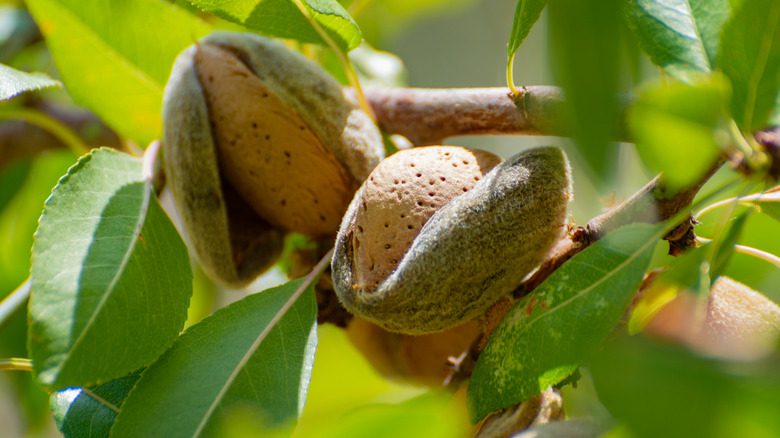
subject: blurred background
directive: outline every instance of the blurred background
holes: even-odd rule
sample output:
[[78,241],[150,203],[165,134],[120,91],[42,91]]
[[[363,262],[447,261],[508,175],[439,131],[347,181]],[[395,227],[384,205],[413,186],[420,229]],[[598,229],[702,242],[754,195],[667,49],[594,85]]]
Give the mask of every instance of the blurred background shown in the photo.
[[[396,55],[406,66],[401,76],[408,86],[420,87],[505,87],[506,46],[516,2],[508,0],[348,0],[343,2],[358,22],[368,43],[375,48]],[[295,436],[467,436],[469,429],[462,391],[454,397],[384,378],[349,343],[341,329],[323,324],[307,406]],[[28,276],[30,247],[42,204],[61,175],[74,162],[76,157],[35,127],[6,117],[0,121],[0,298],[18,286]],[[565,148],[573,163],[575,198],[571,213],[573,223],[580,224],[634,192],[653,176],[641,165],[631,145],[620,145],[614,178],[606,188],[594,183],[586,165],[570,142],[556,137],[498,136],[449,138],[448,143],[489,150],[506,157],[532,146],[554,144]],[[0,373],[0,437],[38,437],[59,436],[48,407],[48,395],[25,373]],[[45,71],[56,77],[56,69],[35,26],[19,2],[2,2],[0,9],[0,61],[24,71]],[[1,104],[8,108],[29,108],[70,114],[71,123],[90,144],[117,146],[120,140],[94,116],[75,107],[64,90],[48,90]],[[556,84],[550,65],[546,12],[517,52],[515,67],[515,83],[526,85]],[[190,313],[190,324],[211,313],[214,308],[286,280],[282,270],[276,268],[245,291],[220,290],[196,270],[196,291]],[[736,253],[726,273],[780,302],[780,273],[770,265]],[[659,77],[654,67],[637,51],[628,32],[621,33],[624,49],[625,77],[621,77],[621,90],[629,92],[641,82]],[[563,390],[568,415],[608,418],[606,410],[599,402],[586,372],[577,387]],[[772,232],[773,222],[765,215],[751,215],[740,242],[776,254],[780,253],[780,240]],[[0,357],[27,357],[25,342],[25,312],[20,311],[0,327]],[[261,432],[263,424],[251,415],[238,412],[225,431],[225,436],[245,436]],[[712,232],[712,224],[705,221],[698,231],[705,237]],[[712,180],[713,186],[730,171],[724,170]],[[659,248],[656,264],[664,263],[663,248]]]

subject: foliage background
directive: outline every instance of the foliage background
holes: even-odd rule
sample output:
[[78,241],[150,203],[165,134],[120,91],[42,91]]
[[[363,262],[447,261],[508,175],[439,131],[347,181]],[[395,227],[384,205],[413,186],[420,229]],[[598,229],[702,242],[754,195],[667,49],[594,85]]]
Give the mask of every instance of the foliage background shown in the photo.
[[[515,7],[513,2],[489,0],[354,0],[350,8],[370,44],[398,55],[406,64],[408,86],[430,87],[505,86],[505,47]],[[417,433],[424,429],[428,436],[454,437],[468,427],[461,394],[455,399],[384,379],[376,374],[337,328],[322,326],[319,333],[320,340],[306,409],[296,432],[297,436],[382,436],[392,430],[393,437],[405,434],[396,427],[401,424]],[[41,205],[58,179],[75,160],[67,151],[51,151],[3,170],[0,174],[0,296],[10,291],[26,278],[29,267],[29,250]],[[448,143],[487,149],[505,157],[535,145],[556,144],[564,147],[574,162],[575,198],[571,213],[576,223],[583,223],[612,202],[632,193],[653,175],[641,165],[632,147],[624,146],[619,149],[619,169],[607,190],[597,187],[577,151],[566,140],[550,137],[465,137],[449,139]],[[58,436],[48,409],[48,397],[26,374],[1,373],[0,378],[0,422],[3,436]],[[515,72],[516,82],[524,84],[554,84],[545,14],[518,51]],[[780,301],[780,271],[736,253],[725,273]],[[240,298],[246,291],[220,291],[196,271],[195,293],[188,323],[194,323],[217,307]],[[739,242],[780,254],[780,239],[767,239],[777,227],[767,215],[751,215]],[[623,90],[658,75],[657,70],[631,46],[635,43],[627,35],[622,60],[626,67],[620,84]],[[0,357],[27,356],[25,345],[25,315],[21,312],[0,328]],[[596,401],[592,384],[586,376],[576,390],[566,389],[567,410],[570,415],[587,414],[604,417],[603,407]],[[41,42],[10,59],[0,60],[25,71],[42,70],[57,74]],[[225,430],[225,436],[240,436],[263,429],[261,420],[238,411]],[[247,289],[257,291],[285,280],[278,268]],[[42,92],[48,98],[68,103],[68,97],[61,89]],[[713,224],[704,222],[699,232],[705,236],[711,235]],[[658,254],[657,263],[665,259]],[[0,39],[3,26],[0,20]]]

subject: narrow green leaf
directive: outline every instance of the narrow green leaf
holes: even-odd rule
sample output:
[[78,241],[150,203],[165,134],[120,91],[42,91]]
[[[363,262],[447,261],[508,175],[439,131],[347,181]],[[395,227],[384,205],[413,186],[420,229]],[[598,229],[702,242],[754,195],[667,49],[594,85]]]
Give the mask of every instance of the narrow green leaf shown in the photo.
[[780,3],[776,0],[751,0],[735,8],[735,12],[722,31],[718,65],[731,80],[733,90],[732,113],[739,126],[744,130],[750,132],[765,127],[771,113],[778,103],[778,93],[780,89]]
[[728,95],[728,86],[718,75],[710,78],[701,78],[693,85],[678,83],[656,83],[646,87],[640,93],[629,112],[628,123],[640,156],[645,164],[654,172],[662,172],[665,185],[671,193],[697,180],[716,160],[721,150],[720,139],[716,131],[725,118]]
[[[293,0],[187,0],[202,10],[214,13],[228,20],[245,26],[266,35],[297,40],[303,42],[323,44],[323,41],[296,6]],[[348,51],[358,46],[362,40],[362,35],[358,26],[346,10],[336,0],[302,0],[314,18],[343,50]]]
[[617,151],[614,141],[618,133],[620,107],[618,98],[619,82],[621,27],[620,0],[556,0],[548,5],[549,34],[553,72],[556,82],[561,85],[565,93],[566,118],[565,125],[570,127],[570,131],[583,157],[593,172],[594,181],[604,187],[613,175],[616,163]]
[[678,347],[653,344],[639,337],[622,339],[594,357],[590,367],[599,398],[616,418],[627,426],[632,437],[734,437],[739,436],[762,437],[775,437],[780,429],[780,418],[777,414],[780,403],[780,363],[775,358],[762,364],[741,364],[719,362],[699,357]]
[[184,323],[192,285],[192,278],[186,249],[177,232],[151,193],[150,183],[143,178],[141,160],[109,149],[98,149],[82,157],[60,181],[47,201],[39,223],[32,252],[29,347],[39,381],[55,389],[71,386],[89,386],[125,375],[154,361],[175,339]]
[[534,25],[538,20],[542,11],[547,4],[547,0],[517,0],[516,8],[509,40],[507,46],[507,56],[511,59],[517,51],[522,42],[527,36]]
[[730,11],[728,0],[631,0],[627,3],[626,12],[631,26],[637,36],[641,46],[655,64],[663,68],[671,75],[682,80],[688,80],[690,72],[708,72],[714,67],[721,29]]
[[6,100],[25,92],[34,91],[50,87],[60,87],[61,83],[51,78],[47,75],[43,73],[28,73],[0,64],[0,100]]
[[27,0],[27,4],[42,31],[69,93],[77,102],[89,108],[124,136],[145,145],[161,135],[161,117],[162,92],[174,60],[178,53],[209,31],[209,26],[172,4],[156,0]]
[[779,186],[761,195],[755,202],[761,208],[761,212],[770,216],[780,222],[780,186]]
[[479,358],[469,386],[468,401],[472,420],[478,420],[489,413],[521,402],[569,376],[601,343],[615,326],[631,301],[647,267],[658,237],[658,228],[644,223],[620,228],[574,257],[555,272],[530,295],[516,304],[505,317]]
[[714,244],[718,245],[713,250],[711,258],[711,278],[713,282],[718,278],[725,269],[734,253],[736,245],[747,220],[752,212],[752,210],[747,210],[729,222],[728,228]]
[[135,437],[146,436],[189,437],[215,434],[232,412],[238,409],[253,411],[265,425],[275,426],[297,417],[302,410],[310,378],[316,343],[316,305],[311,287],[299,298],[296,292],[302,281],[295,280],[273,289],[249,296],[221,310],[188,329],[157,363],[148,368],[125,403],[112,431],[112,437]]
[[58,428],[66,438],[93,438],[108,437],[111,428],[125,399],[139,378],[140,371],[85,390],[81,388],[70,388],[56,392],[51,397],[50,402],[55,421]]

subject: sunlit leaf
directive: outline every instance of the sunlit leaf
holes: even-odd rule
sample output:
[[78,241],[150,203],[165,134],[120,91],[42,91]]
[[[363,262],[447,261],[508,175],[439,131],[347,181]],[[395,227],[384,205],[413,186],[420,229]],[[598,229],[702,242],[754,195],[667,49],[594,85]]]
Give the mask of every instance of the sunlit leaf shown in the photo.
[[776,0],[753,0],[742,3],[741,7],[735,7],[735,12],[724,27],[721,39],[719,58],[719,67],[731,79],[733,91],[731,108],[734,118],[742,129],[749,132],[765,127],[771,113],[777,105],[780,88],[780,3]]
[[[226,19],[243,25],[266,35],[298,40],[298,41],[323,44],[322,40],[295,4],[295,0],[189,0],[192,4],[205,11],[212,12]],[[343,50],[349,50],[358,46],[362,39],[359,27],[345,9],[336,0],[298,0],[303,3],[315,20]]]
[[43,33],[68,92],[76,101],[92,110],[122,135],[144,146],[161,134],[162,92],[175,57],[186,47],[209,31],[209,26],[174,5],[156,0],[28,0],[26,3]]
[[316,306],[313,292],[310,288],[300,297],[295,293],[303,281],[295,280],[273,289],[249,296],[217,312],[187,330],[172,347],[153,365],[147,369],[126,401],[112,431],[112,437],[166,436],[170,438],[217,434],[230,414],[236,410],[250,410],[265,426],[274,427],[296,418],[302,410],[306,396],[316,344]]
[[44,88],[61,86],[60,82],[53,79],[43,73],[29,73],[17,70],[0,63],[0,100],[6,100],[25,92],[40,90]]
[[716,131],[724,119],[729,90],[719,75],[711,78],[698,80],[695,86],[679,83],[664,84],[658,83],[645,87],[640,93],[629,113],[628,122],[642,160],[654,173],[663,172],[662,178],[668,191],[673,193],[700,178],[712,165],[719,155],[721,148],[721,141]]
[[655,64],[662,67],[673,76],[683,80],[687,80],[691,71],[709,72],[715,63],[721,29],[728,16],[730,8],[728,0],[630,0],[626,7],[627,15],[640,43]]
[[61,180],[47,201],[36,232],[32,255],[29,339],[29,349],[39,381],[56,389],[71,386],[88,386],[125,375],[154,361],[174,340],[185,321],[192,280],[186,249],[174,227],[156,201],[149,182],[144,179],[140,160],[110,149],[98,149],[82,157]]
[[140,372],[83,390],[83,388],[68,388],[54,393],[51,397],[51,408],[58,428],[66,438],[93,438],[108,437],[111,428],[126,397],[140,376]]
[[514,405],[531,397],[568,376],[596,349],[615,326],[631,301],[649,263],[657,238],[658,231],[656,227],[644,224],[637,224],[614,231],[567,262],[557,270],[529,296],[517,303],[504,318],[480,356],[469,385],[469,404],[472,420],[478,420],[491,412]]

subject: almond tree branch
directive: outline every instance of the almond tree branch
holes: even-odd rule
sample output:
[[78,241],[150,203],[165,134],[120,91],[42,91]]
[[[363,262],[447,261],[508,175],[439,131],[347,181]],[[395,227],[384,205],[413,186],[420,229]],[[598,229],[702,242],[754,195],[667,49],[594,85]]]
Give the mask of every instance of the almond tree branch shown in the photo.
[[561,132],[563,95],[559,88],[548,86],[532,86],[524,89],[523,94],[513,97],[509,89],[501,87],[487,88],[434,89],[412,88],[366,88],[365,94],[376,115],[378,123],[384,132],[402,135],[416,145],[441,144],[445,138],[461,135],[496,134],[553,134]]

